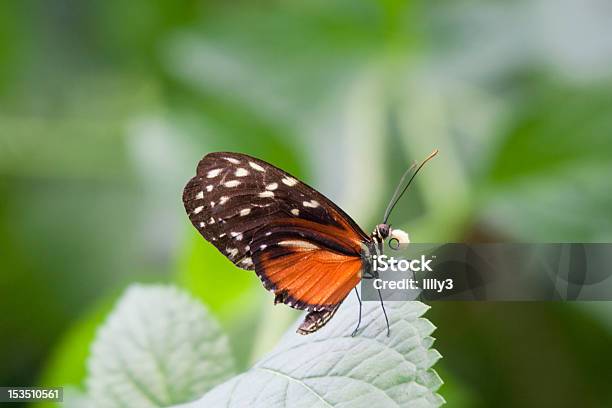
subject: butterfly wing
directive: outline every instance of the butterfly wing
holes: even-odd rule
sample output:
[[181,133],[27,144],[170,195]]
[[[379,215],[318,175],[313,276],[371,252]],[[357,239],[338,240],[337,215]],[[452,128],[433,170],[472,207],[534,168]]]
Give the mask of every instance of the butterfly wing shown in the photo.
[[240,268],[255,271],[267,289],[276,293],[275,302],[286,303],[292,307],[311,311],[298,331],[304,334],[315,331],[326,323],[349,292],[360,281],[363,262],[361,257],[362,247],[371,240],[348,215],[326,197],[282,170],[256,158],[239,153],[217,152],[206,155],[199,163],[196,176],[190,180],[184,190],[183,201],[190,220],[199,232],[220,251]]

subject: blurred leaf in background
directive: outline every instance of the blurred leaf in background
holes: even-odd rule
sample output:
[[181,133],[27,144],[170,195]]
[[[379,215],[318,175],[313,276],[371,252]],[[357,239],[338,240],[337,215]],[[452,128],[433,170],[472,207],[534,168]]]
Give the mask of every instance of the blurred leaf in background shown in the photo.
[[133,406],[144,407],[164,407],[192,400],[234,375],[234,364],[227,338],[217,323],[200,303],[184,292],[168,285],[132,285],[123,294],[104,323],[98,330],[87,360],[87,397],[101,407]]

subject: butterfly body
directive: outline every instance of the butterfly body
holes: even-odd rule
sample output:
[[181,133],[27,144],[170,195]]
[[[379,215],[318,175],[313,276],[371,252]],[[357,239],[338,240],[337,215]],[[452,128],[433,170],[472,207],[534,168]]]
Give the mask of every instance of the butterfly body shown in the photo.
[[[185,209],[194,227],[225,256],[240,268],[255,271],[265,287],[275,294],[274,302],[287,304],[291,307],[309,312],[298,329],[299,334],[309,334],[324,326],[333,316],[341,303],[362,278],[375,276],[371,266],[371,256],[382,252],[384,239],[398,232],[385,224],[379,224],[371,235],[367,235],[342,209],[314,189],[282,170],[266,162],[244,154],[225,152],[207,154],[198,164],[197,173],[187,184],[183,193]],[[402,240],[408,239],[400,234]]]

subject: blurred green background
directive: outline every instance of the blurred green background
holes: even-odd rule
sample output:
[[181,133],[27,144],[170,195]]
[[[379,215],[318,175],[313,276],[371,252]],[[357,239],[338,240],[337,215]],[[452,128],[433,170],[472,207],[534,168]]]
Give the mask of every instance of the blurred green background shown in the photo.
[[[245,152],[271,162],[306,180],[346,209],[368,233],[379,219],[402,170],[437,147],[441,155],[424,170],[391,219],[419,242],[610,242],[612,238],[612,6],[598,0],[470,1],[195,1],[143,0],[123,1],[25,0],[0,3],[0,385],[82,385],[89,342],[118,294],[131,282],[175,282],[202,299],[229,333],[241,370],[272,346],[297,314],[272,304],[272,299],[253,274],[236,269],[200,237],[189,224],[180,200],[182,188],[206,151],[225,150]],[[440,303],[434,304],[428,316],[438,328],[436,347],[445,358],[436,366],[446,383],[440,391],[451,407],[612,406],[612,308],[605,303]]]

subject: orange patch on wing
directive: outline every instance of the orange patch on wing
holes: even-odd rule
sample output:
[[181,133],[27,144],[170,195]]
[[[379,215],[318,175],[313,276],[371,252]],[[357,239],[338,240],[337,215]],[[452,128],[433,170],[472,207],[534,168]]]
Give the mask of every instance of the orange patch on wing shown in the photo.
[[360,281],[361,275],[362,261],[360,257],[344,255],[322,249],[315,249],[305,246],[292,245],[289,252],[281,256],[272,257],[267,254],[262,254],[261,261],[266,279],[273,283],[277,293],[284,291],[295,300],[318,306],[331,306],[340,303]]

